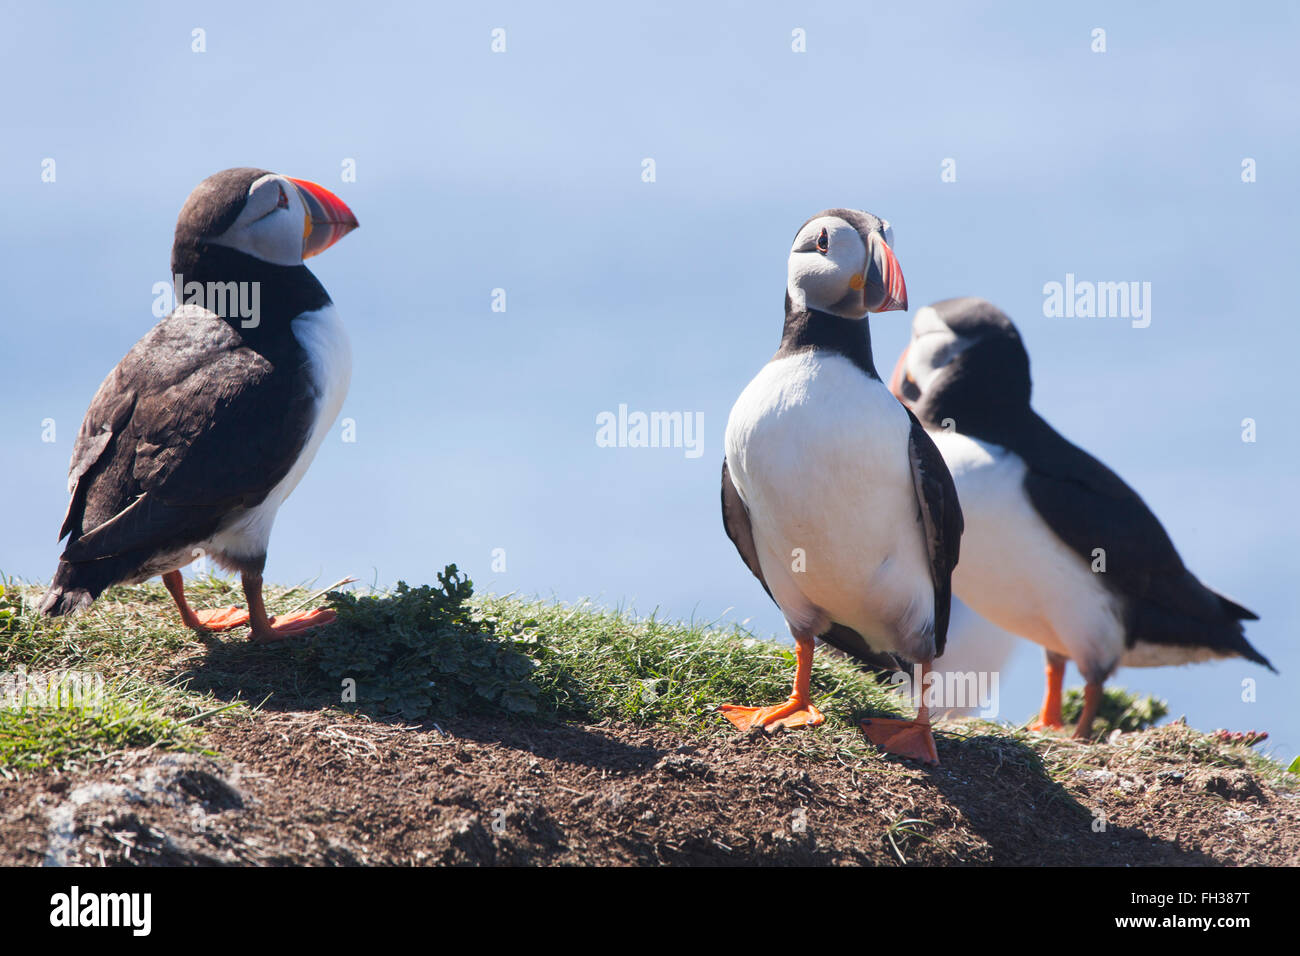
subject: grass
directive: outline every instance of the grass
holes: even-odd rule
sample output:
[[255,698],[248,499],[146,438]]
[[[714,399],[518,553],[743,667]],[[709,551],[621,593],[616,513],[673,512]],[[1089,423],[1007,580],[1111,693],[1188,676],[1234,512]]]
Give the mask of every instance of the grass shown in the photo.
[[[720,703],[776,704],[788,694],[795,663],[792,649],[731,626],[664,621],[582,604],[566,605],[506,596],[472,597],[469,586],[449,568],[434,587],[406,588],[361,597],[331,593],[341,619],[319,638],[267,647],[251,645],[242,629],[226,635],[198,635],[182,627],[167,594],[158,582],[112,589],[76,618],[48,620],[34,613],[41,589],[6,583],[0,591],[0,676],[77,670],[104,682],[94,705],[41,706],[39,701],[0,700],[0,775],[88,764],[130,747],[201,748],[203,723],[221,714],[252,719],[258,708],[327,709],[372,719],[418,721],[446,718],[452,712],[500,714],[519,720],[606,722],[670,727],[691,735],[734,733],[715,711]],[[1295,783],[1298,776],[1245,746],[1223,743],[1177,723],[1092,747],[976,719],[941,728],[947,747],[978,748],[1013,770],[1065,779],[1077,769],[1120,762],[1248,768],[1281,786]],[[773,747],[888,772],[894,764],[867,760],[877,752],[856,731],[860,716],[905,715],[904,704],[884,684],[824,650],[814,658],[813,696],[828,720],[811,731],[778,735]],[[186,582],[193,606],[214,607],[243,602],[235,580],[209,577]],[[315,598],[309,586],[266,589],[269,610],[282,613]],[[1117,696],[1112,717],[1117,726],[1154,718],[1151,708]],[[895,836],[898,853],[919,836],[902,820]],[[356,686],[353,700],[340,690],[350,678]]]
[[[445,698],[426,699],[404,709],[411,686],[457,679],[472,691],[457,709],[471,711],[516,710],[521,719],[603,721],[675,727],[687,732],[731,732],[714,711],[721,702],[773,704],[787,696],[795,667],[792,648],[759,639],[741,628],[667,622],[581,604],[574,606],[493,596],[471,599],[467,588],[454,596],[447,588],[401,589],[361,598],[332,594],[341,620],[328,631],[329,641],[300,640],[273,647],[253,646],[240,630],[227,635],[196,635],[182,626],[164,589],[156,582],[112,588],[83,613],[69,619],[44,619],[34,611],[42,590],[9,583],[0,594],[0,674],[44,675],[71,670],[104,680],[97,708],[24,705],[0,710],[0,772],[78,765],[129,747],[194,748],[202,721],[229,709],[248,717],[257,706],[329,708],[379,719],[446,717]],[[871,750],[854,729],[856,717],[903,713],[889,690],[845,661],[820,652],[814,665],[812,690],[828,721],[811,734],[785,735],[779,745],[815,751],[829,759],[859,758]],[[194,607],[216,607],[242,601],[236,581],[215,576],[186,581]],[[479,681],[498,679],[502,663],[524,659],[514,681],[527,687],[528,707],[501,706],[516,688],[508,685],[480,694]],[[341,700],[339,675],[362,668],[369,661],[370,693],[360,692],[355,702]],[[302,603],[310,588],[267,588],[268,608],[274,613]],[[476,671],[465,664],[466,651],[491,643],[501,650]],[[409,648],[454,639],[454,654],[412,655]],[[380,654],[391,655],[384,667],[372,663]],[[393,631],[406,633],[406,645],[391,638]]]
[[[793,650],[775,642],[760,640],[738,626],[722,629],[632,616],[583,604],[571,606],[494,597],[480,602],[481,614],[522,639],[538,666],[533,676],[549,712],[559,717],[591,721],[614,720],[642,725],[664,725],[694,730],[720,726],[715,709],[721,703],[771,704],[788,696],[795,666]],[[850,729],[858,716],[901,715],[900,707],[888,689],[847,662],[822,652],[815,657],[812,682],[814,695],[831,729]]]
[[[0,775],[11,776],[16,772],[84,766],[126,749],[152,746],[180,750],[201,749],[200,723],[228,705],[211,694],[194,692],[174,676],[175,662],[194,652],[194,636],[180,625],[162,585],[149,584],[111,589],[87,611],[73,619],[44,619],[34,611],[42,589],[17,586],[6,578],[0,588]],[[234,589],[230,582],[215,578],[196,582],[190,593],[204,606],[230,602]]]
[[197,733],[187,722],[170,715],[161,691],[147,686],[134,688],[110,684],[92,703],[51,706],[21,704],[0,709],[0,774],[10,776],[13,771],[56,769],[89,764],[122,750],[150,746],[160,746],[172,749],[197,749]]
[[1248,771],[1280,789],[1300,788],[1300,777],[1278,762],[1248,746],[1220,741],[1189,726],[1181,719],[1140,734],[1125,734],[1114,742],[1083,743],[1063,740],[1045,753],[1048,770],[1060,780],[1081,769],[1108,769],[1116,772],[1127,770],[1145,774],[1168,770],[1185,770],[1191,767]]

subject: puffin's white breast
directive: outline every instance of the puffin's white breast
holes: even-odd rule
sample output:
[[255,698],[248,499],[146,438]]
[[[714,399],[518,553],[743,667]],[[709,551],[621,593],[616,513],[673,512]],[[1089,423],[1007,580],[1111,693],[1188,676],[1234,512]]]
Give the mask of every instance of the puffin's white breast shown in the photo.
[[345,328],[332,303],[319,310],[302,314],[291,321],[291,330],[307,355],[309,382],[315,398],[315,419],[305,445],[291,469],[260,504],[237,515],[213,537],[205,548],[214,554],[249,559],[265,554],[276,512],[306,472],[339,413],[348,390],[351,373],[351,348]]
[[1073,659],[1085,674],[1089,668],[1108,671],[1125,650],[1118,601],[1091,569],[1091,565],[1056,536],[1035,509],[1023,485],[1027,468],[1022,458],[999,446],[950,431],[937,430],[930,433],[954,477],[965,522],[960,561],[952,578],[955,595],[997,625]]
[[747,507],[764,576],[793,631],[837,622],[853,628],[879,648],[926,660],[933,652],[933,590],[909,456],[910,418],[884,386],[840,355],[811,351],[771,361],[744,390],[732,410],[726,430],[726,453],[730,475]]

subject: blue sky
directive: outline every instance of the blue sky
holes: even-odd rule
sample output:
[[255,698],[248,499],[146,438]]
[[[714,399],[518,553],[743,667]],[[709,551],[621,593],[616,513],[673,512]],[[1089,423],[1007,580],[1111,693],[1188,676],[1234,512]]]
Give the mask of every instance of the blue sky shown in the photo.
[[[1241,662],[1120,673],[1115,683],[1164,696],[1196,726],[1270,729],[1279,756],[1300,751],[1300,715],[1289,698],[1299,667],[1294,370],[1300,88],[1297,7],[1093,4],[657,4],[651,9],[582,5],[219,4],[0,5],[0,79],[9,93],[0,116],[0,277],[6,302],[0,485],[9,506],[0,540],[0,570],[43,580],[54,570],[71,440],[100,379],[152,323],[153,283],[166,279],[174,217],[194,184],[223,167],[251,164],[328,185],[354,209],[363,227],[312,263],[351,330],[354,379],[342,416],[356,421],[356,443],[330,440],[278,519],[266,575],[273,580],[425,581],[454,560],[485,589],[621,604],[670,616],[749,621],[761,634],[785,634],[782,619],[737,557],[719,522],[718,474],[725,420],[733,399],[777,346],[789,240],[805,217],[829,205],[860,207],[890,219],[913,306],[962,293],[989,297],[1017,321],[1032,356],[1037,410],[1132,483],[1158,513],[1193,571],[1262,615],[1247,633],[1283,672],[1280,678]],[[1042,286],[1065,278],[1152,283],[1152,325],[1138,330],[1122,319],[1044,318]],[[596,415],[619,408],[703,413],[705,451],[596,447]],[[1003,715],[1021,720],[1041,699],[1039,651],[1026,643],[1002,679]],[[908,316],[892,312],[872,319],[877,365],[888,371],[908,337]],[[1241,702],[1242,678],[1258,680],[1257,702]],[[1257,160],[1257,182],[1241,182],[1243,158]],[[791,52],[792,29],[806,30],[807,53]],[[506,289],[507,312],[491,311],[492,289]],[[1257,420],[1257,442],[1240,440],[1245,417]],[[489,50],[496,27],[506,29],[506,53]],[[343,160],[356,160],[356,183],[341,182]],[[494,548],[505,548],[506,572],[490,570]],[[205,30],[206,53],[191,52],[193,29]],[[56,182],[41,182],[43,159],[55,159]],[[656,182],[642,182],[642,159],[655,159]],[[1091,52],[1096,27],[1106,29],[1106,53]],[[957,181],[940,181],[946,158],[956,160]],[[44,419],[55,419],[57,441],[41,441]]]

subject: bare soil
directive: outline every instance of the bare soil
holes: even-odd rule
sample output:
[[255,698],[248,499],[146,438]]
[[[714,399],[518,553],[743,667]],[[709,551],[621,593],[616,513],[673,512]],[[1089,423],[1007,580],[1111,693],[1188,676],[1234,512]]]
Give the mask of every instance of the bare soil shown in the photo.
[[1025,743],[956,726],[938,742],[943,765],[928,769],[890,758],[863,759],[811,753],[788,739],[725,734],[688,735],[669,730],[474,719],[416,727],[369,722],[323,711],[279,712],[214,721],[205,742],[216,755],[130,751],[87,769],[29,774],[0,783],[0,864],[131,865],[223,864],[362,865],[927,864],[1272,865],[1300,863],[1300,797],[1292,790],[1276,790],[1249,769],[1203,765],[1173,754],[1186,727],[1171,725],[1089,748],[1064,741],[1046,755],[1053,775]]

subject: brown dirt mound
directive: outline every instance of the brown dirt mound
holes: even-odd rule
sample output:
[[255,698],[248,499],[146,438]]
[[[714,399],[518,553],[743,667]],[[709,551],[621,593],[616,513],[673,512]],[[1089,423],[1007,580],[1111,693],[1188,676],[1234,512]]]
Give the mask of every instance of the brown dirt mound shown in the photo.
[[945,735],[939,744],[943,766],[925,769],[890,759],[862,760],[813,755],[779,737],[699,735],[618,726],[528,725],[506,720],[467,720],[415,727],[380,724],[322,712],[282,713],[216,722],[209,729],[208,744],[220,757],[134,750],[88,770],[36,774],[0,783],[0,864],[38,864],[842,864],[1295,864],[1300,862],[1300,800],[1292,791],[1277,791],[1248,769],[1200,765],[1177,750],[1188,729],[1176,724],[1087,749],[1063,740],[1042,758],[1021,742],[1000,735]]

